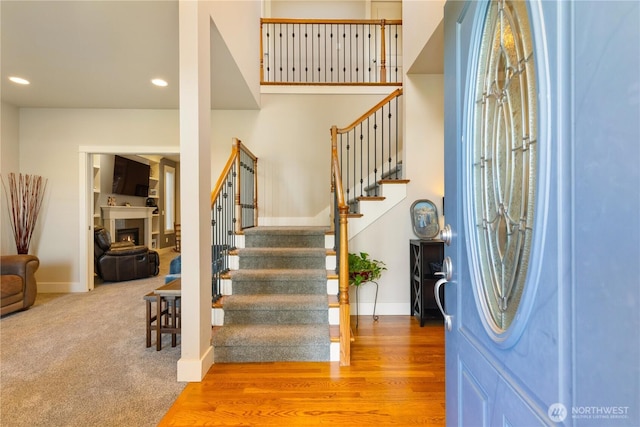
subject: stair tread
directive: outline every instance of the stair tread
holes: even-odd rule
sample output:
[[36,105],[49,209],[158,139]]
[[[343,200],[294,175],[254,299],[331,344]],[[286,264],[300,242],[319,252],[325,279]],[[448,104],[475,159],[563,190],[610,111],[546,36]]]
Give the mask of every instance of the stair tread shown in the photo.
[[244,230],[244,235],[265,235],[269,234],[288,235],[323,235],[330,230],[330,227],[324,226],[260,226]]
[[328,275],[332,273],[330,270],[322,269],[253,269],[251,270],[234,270],[230,271],[230,275],[231,279],[236,281],[245,280],[254,280],[258,279],[267,280],[291,281],[298,280],[302,278],[311,279],[326,280]]
[[355,199],[358,201],[381,201],[387,199],[383,196],[359,196]]
[[288,247],[250,247],[248,248],[239,248],[238,251],[239,255],[243,256],[263,256],[267,255],[276,256],[280,256],[284,254],[296,256],[303,256],[316,255],[326,256],[326,248],[310,248]]
[[330,333],[328,324],[306,324],[280,325],[241,324],[237,325],[228,325],[221,328],[214,334],[213,339],[214,345],[223,346],[245,347],[254,346],[269,346],[274,347],[316,345],[329,345],[330,341]]
[[379,181],[380,184],[406,184],[410,182],[410,180],[408,179],[384,179]]
[[282,311],[297,310],[328,310],[327,294],[261,294],[259,295],[230,295],[225,298],[223,307],[225,311],[230,310],[278,310]]

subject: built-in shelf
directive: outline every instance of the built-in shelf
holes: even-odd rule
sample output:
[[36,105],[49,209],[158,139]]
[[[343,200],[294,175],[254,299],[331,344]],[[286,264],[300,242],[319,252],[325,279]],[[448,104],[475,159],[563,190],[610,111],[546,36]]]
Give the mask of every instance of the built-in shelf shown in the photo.
[[160,234],[159,227],[159,214],[153,214],[152,217],[152,235],[158,235]]
[[101,190],[100,155],[93,154],[92,158],[93,166],[93,197],[94,225],[100,224],[100,217],[99,201]]
[[[159,200],[160,188],[160,162],[150,159],[149,195],[149,198],[157,199],[155,200],[156,208]],[[160,241],[160,215],[157,213],[152,215],[151,225],[152,242],[155,242],[157,248]]]

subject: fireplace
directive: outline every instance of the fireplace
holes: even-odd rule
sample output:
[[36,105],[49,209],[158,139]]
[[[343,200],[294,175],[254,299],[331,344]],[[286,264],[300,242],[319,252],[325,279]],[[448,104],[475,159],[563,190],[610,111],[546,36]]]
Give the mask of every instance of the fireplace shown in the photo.
[[[106,228],[114,241],[118,240],[117,229],[136,226],[140,228],[138,244],[149,246],[152,240],[152,223],[153,211],[157,208],[151,207],[117,206],[101,206],[104,227]],[[142,226],[135,223],[115,224],[121,220],[135,220],[142,220],[143,224]]]
[[116,237],[118,242],[126,241],[130,241],[137,245],[139,244],[139,228],[121,228],[123,229],[118,229],[116,233]]

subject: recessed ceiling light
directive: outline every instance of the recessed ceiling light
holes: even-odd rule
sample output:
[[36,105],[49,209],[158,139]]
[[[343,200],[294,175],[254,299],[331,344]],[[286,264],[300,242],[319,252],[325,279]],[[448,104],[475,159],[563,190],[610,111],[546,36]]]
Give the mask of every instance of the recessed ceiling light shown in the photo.
[[168,83],[164,80],[159,78],[155,78],[151,80],[152,83],[157,86],[164,87],[168,86]]
[[31,83],[27,80],[23,78],[14,76],[10,76],[12,77],[9,77],[9,80],[15,83],[23,85],[27,85]]

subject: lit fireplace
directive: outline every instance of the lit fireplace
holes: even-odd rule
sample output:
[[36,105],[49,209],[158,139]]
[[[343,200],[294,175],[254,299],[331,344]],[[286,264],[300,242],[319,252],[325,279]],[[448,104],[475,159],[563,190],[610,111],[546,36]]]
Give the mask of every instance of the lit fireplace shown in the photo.
[[139,228],[125,228],[117,230],[116,235],[118,242],[128,241],[132,242],[136,245],[138,245],[139,239]]

